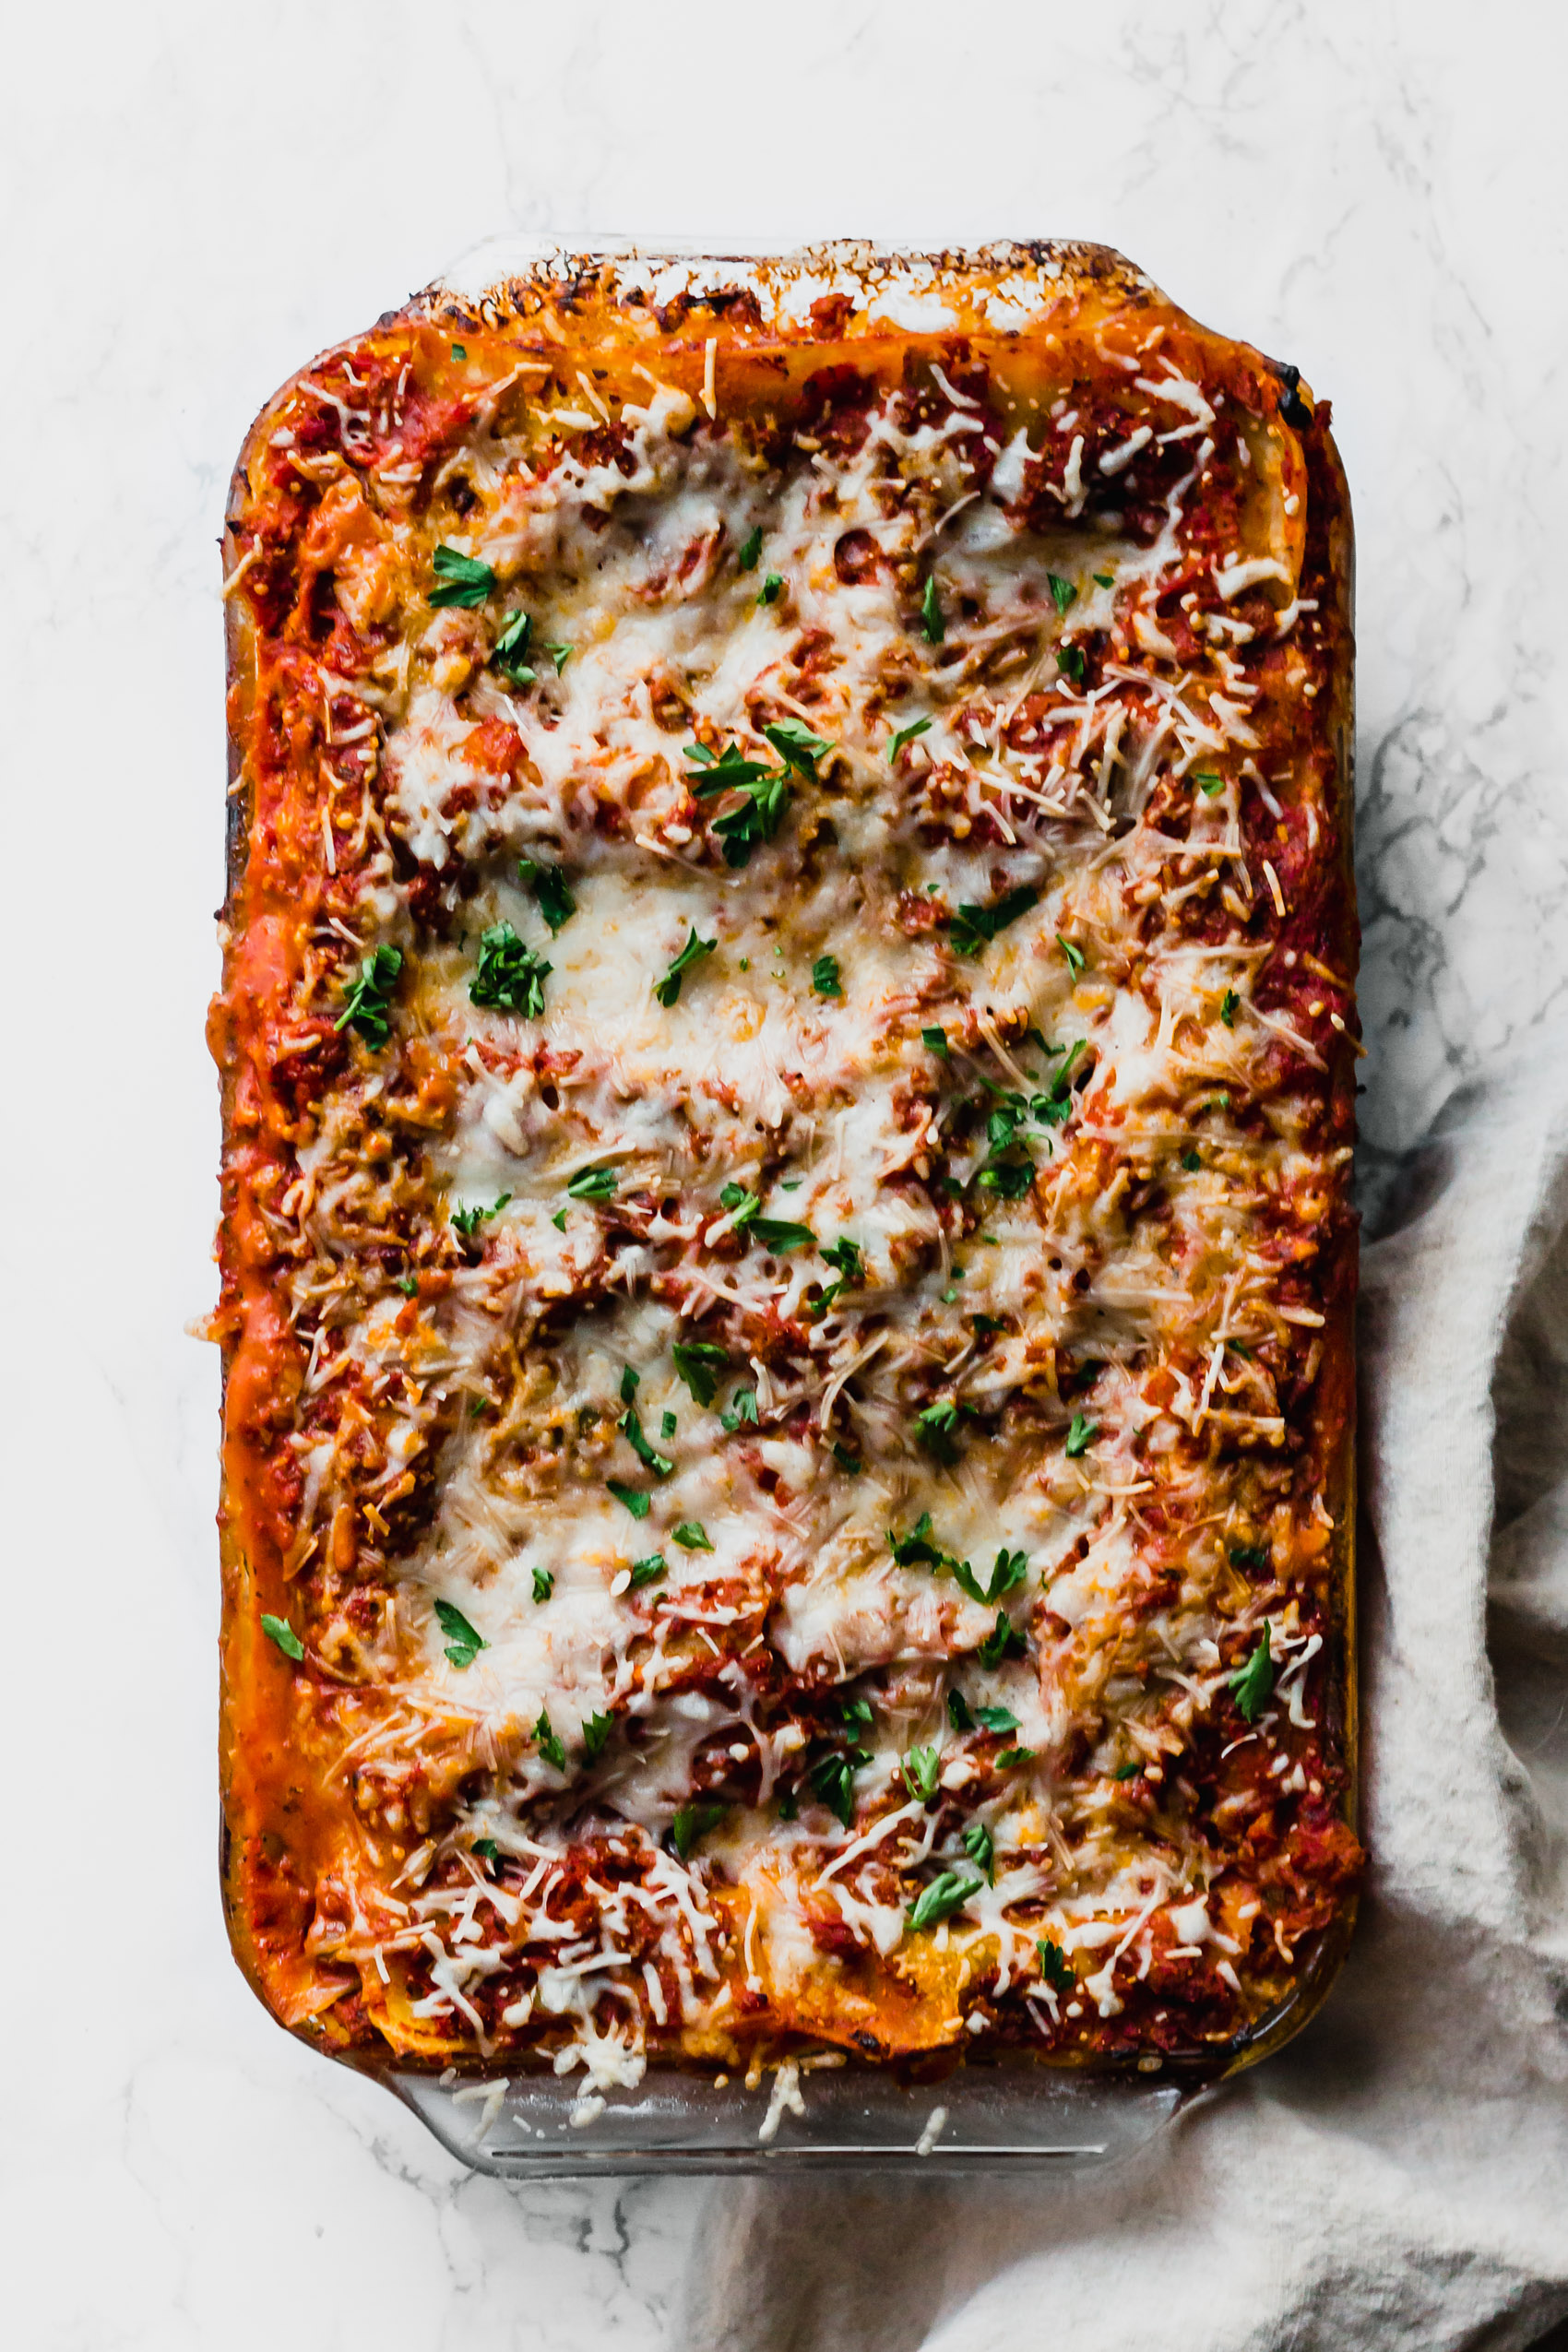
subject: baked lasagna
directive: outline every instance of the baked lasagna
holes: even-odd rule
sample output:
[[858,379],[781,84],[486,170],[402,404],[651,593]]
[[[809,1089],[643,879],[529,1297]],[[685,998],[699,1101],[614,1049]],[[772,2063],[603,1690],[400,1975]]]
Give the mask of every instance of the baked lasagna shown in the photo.
[[1350,1597],[1355,925],[1349,870],[1350,522],[1326,410],[1293,370],[1201,327],[1104,249],[1029,244],[915,261],[838,248],[769,264],[558,256],[470,300],[437,288],[291,378],[248,434],[227,510],[231,864],[211,1040],[220,1068],[224,1884],[236,1954],[276,2016],[334,2052],[403,2068],[576,2070],[588,2106],[662,2063],[731,2077],[795,2061],[942,2069],[1023,2051],[1052,2063],[1223,2069],[1300,2013],[1346,1937],[1355,1881]]

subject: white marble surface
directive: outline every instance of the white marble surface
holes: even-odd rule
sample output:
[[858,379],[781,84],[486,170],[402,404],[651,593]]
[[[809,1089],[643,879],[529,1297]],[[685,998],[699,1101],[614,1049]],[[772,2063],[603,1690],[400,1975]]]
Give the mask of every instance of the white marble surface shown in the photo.
[[1564,262],[1563,18],[1549,2],[1175,6],[1153,0],[739,6],[280,5],[85,5],[12,17],[3,152],[10,363],[4,384],[4,739],[7,1102],[43,1100],[50,1117],[5,1155],[6,1745],[14,1750],[1,1963],[9,2034],[0,2299],[18,2315],[11,2342],[62,2352],[241,2352],[287,2338],[299,2351],[683,2345],[683,2279],[707,2192],[692,2184],[507,2189],[462,2173],[382,2094],[298,2049],[264,2019],[226,1957],[214,1876],[215,1360],[181,1329],[209,1302],[217,1096],[200,1043],[220,883],[221,659],[215,541],[227,469],[252,410],[293,363],[388,306],[489,231],[614,229],[788,243],[834,232],[947,244],[1006,232],[1087,234],[1120,245],[1198,315],[1295,361],[1333,404],[1359,518],[1368,1198],[1453,1089],[1546,1013],[1568,980],[1568,802],[1562,777]]

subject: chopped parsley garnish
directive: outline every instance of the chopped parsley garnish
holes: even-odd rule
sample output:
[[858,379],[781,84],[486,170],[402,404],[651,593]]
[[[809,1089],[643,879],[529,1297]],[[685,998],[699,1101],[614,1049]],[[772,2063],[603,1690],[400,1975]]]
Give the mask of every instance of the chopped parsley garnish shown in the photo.
[[569,1180],[566,1188],[569,1196],[575,1200],[608,1201],[615,1196],[617,1182],[613,1170],[607,1166],[580,1170]]
[[640,1385],[641,1374],[634,1368],[628,1364],[624,1366],[619,1387],[620,1399],[624,1404],[630,1405],[635,1402],[636,1391]]
[[481,934],[480,957],[469,988],[470,1002],[480,1006],[502,1008],[526,1017],[540,1018],[544,1007],[543,982],[553,968],[523,943],[509,921],[503,921],[487,928]]
[[1082,1412],[1074,1412],[1065,1443],[1066,1458],[1075,1459],[1081,1457],[1098,1432],[1098,1424],[1090,1422]]
[[1015,1746],[1006,1748],[998,1752],[995,1762],[999,1769],[1011,1769],[1033,1760],[1038,1752],[1029,1747]]
[[948,1692],[946,1704],[949,1719],[955,1730],[962,1733],[975,1728],[975,1717],[961,1692],[955,1687]]
[[1111,1776],[1116,1782],[1125,1782],[1139,1775],[1143,1769],[1142,1760],[1134,1760],[1116,1768]]
[[666,1009],[672,1007],[680,998],[684,973],[695,964],[716,950],[717,939],[702,940],[693,926],[689,928],[688,940],[661,980],[656,984],[653,992],[658,1003]]
[[914,1428],[918,1442],[927,1446],[941,1461],[950,1464],[957,1458],[955,1436],[959,1407],[952,1400],[939,1400],[914,1415]]
[[455,1669],[465,1669],[472,1664],[479,1652],[490,1645],[456,1606],[442,1598],[435,1598],[434,1605],[435,1617],[445,1642],[445,1657]]
[[829,953],[816,958],[813,967],[813,992],[823,998],[842,1000],[843,994],[840,968],[837,958]]
[[925,1565],[937,1569],[955,1564],[953,1557],[935,1543],[932,1538],[932,1514],[924,1512],[909,1534],[900,1538],[891,1529],[887,1530],[886,1538],[895,1562],[902,1566]]
[[749,1220],[749,1229],[766,1249],[779,1253],[798,1248],[812,1246],[816,1239],[810,1227],[799,1222],[756,1216]]
[[564,1208],[554,1213],[549,1220],[557,1231],[564,1233],[566,1223],[566,1212]]
[[849,1477],[859,1477],[863,1471],[863,1460],[836,1439],[831,1443],[830,1450],[837,1466]]
[[983,1871],[987,1883],[994,1883],[994,1843],[992,1831],[984,1823],[974,1822],[963,1831],[961,1842],[971,1861]]
[[778,599],[784,585],[782,575],[770,571],[765,575],[755,600],[758,606],[770,606]]
[[495,664],[512,683],[521,685],[534,683],[538,673],[528,662],[533,626],[531,616],[525,612],[516,612],[508,615],[496,642],[493,658]]
[[1057,943],[1075,979],[1086,968],[1086,957],[1082,950],[1059,932],[1056,935]]
[[889,764],[896,764],[903,749],[913,741],[929,731],[933,721],[927,716],[895,732],[890,740],[887,754]]
[[1064,615],[1077,600],[1078,591],[1072,583],[1053,572],[1047,571],[1047,579],[1058,615]]
[[576,909],[576,901],[560,867],[525,859],[519,861],[520,877],[530,886],[533,897],[552,934],[559,932]]
[[594,1711],[582,1723],[582,1735],[587,1761],[591,1763],[596,1761],[605,1747],[614,1728],[614,1717]]
[[988,908],[961,903],[953,919],[950,934],[954,945],[964,955],[977,956],[1004,930],[1039,903],[1039,892],[1028,886],[1018,886]]
[[466,555],[444,542],[434,549],[432,565],[441,585],[432,590],[427,600],[433,608],[458,607],[477,610],[497,585],[497,577],[491,564]]
[[392,1287],[410,1299],[416,1298],[419,1293],[419,1284],[417,1278],[412,1276],[394,1278]]
[[645,1492],[612,1478],[605,1480],[607,1491],[620,1502],[636,1520],[644,1520],[648,1516],[651,1506],[650,1497]]
[[566,1765],[564,1748],[559,1737],[552,1729],[548,1712],[542,1711],[534,1728],[534,1739],[540,1754],[558,1772],[564,1772]]
[[1081,687],[1084,682],[1086,671],[1086,656],[1081,647],[1072,645],[1058,647],[1057,658],[1060,670],[1075,685]]
[[973,1711],[976,1721],[987,1730],[999,1734],[1017,1729],[1019,1720],[1008,1708],[998,1706],[986,1707],[978,1706]]
[[921,1029],[921,1039],[927,1050],[939,1058],[945,1060],[950,1058],[950,1050],[944,1030],[936,1027],[926,1027]]
[[667,1561],[661,1552],[639,1558],[629,1564],[629,1589],[637,1589],[662,1579],[667,1573]]
[[909,1926],[911,1932],[939,1924],[962,1907],[982,1883],[979,1878],[966,1878],[955,1871],[944,1871],[926,1885],[909,1914]]
[[1096,573],[1093,576],[1098,584],[1105,588],[1111,588],[1114,584],[1114,575]]
[[403,950],[383,942],[362,963],[358,978],[347,988],[342,1013],[334,1027],[338,1033],[350,1024],[371,1046],[383,1047],[388,1040],[390,1001],[403,965]]
[[679,1524],[673,1530],[673,1540],[686,1550],[712,1552],[715,1548],[704,1526],[699,1522],[689,1521]]
[[945,633],[945,620],[940,604],[938,589],[934,575],[930,575],[927,578],[920,610],[922,633],[930,644],[936,645],[944,643]]
[[1025,1654],[1027,1644],[1023,1633],[1014,1626],[1004,1610],[998,1610],[992,1630],[978,1646],[976,1655],[981,1665],[988,1669],[998,1667],[1010,1657]]
[[1004,1199],[1012,1200],[1023,1197],[1029,1191],[1036,1171],[1032,1160],[1025,1158],[990,1161],[980,1171],[977,1181],[982,1188],[994,1192]]
[[714,1800],[690,1800],[676,1810],[671,1825],[672,1839],[678,1857],[683,1860],[688,1858],[694,1846],[718,1825],[730,1809],[725,1802]]
[[987,1586],[982,1586],[968,1562],[949,1561],[956,1580],[966,1593],[983,1605],[992,1606],[1022,1583],[1027,1573],[1028,1556],[1022,1550],[1012,1551],[1003,1549],[998,1553]]
[[1275,1668],[1271,1653],[1269,1623],[1265,1620],[1259,1643],[1242,1667],[1227,1678],[1238,1710],[1249,1723],[1255,1722],[1274,1690]]
[[[450,356],[456,362],[463,362],[467,360],[467,353],[466,347],[460,343],[453,342],[450,347]],[[493,1846],[493,1841],[483,1841],[490,1844]]]
[[657,1477],[663,1479],[672,1475],[675,1466],[671,1458],[658,1452],[653,1446],[644,1431],[639,1415],[635,1408],[629,1408],[620,1420],[617,1425],[637,1456]]
[[761,526],[756,526],[737,551],[738,568],[744,573],[754,571],[760,557],[763,542],[763,531]]
[[866,1760],[866,1752],[858,1746],[847,1751],[835,1749],[818,1757],[810,1768],[809,1778],[815,1793],[847,1829],[853,1824],[855,1808],[853,1776],[857,1764]]
[[1041,1977],[1056,1990],[1065,1992],[1073,1990],[1077,1980],[1062,1947],[1052,1939],[1039,1939],[1037,1944]]
[[707,1407],[712,1404],[716,1393],[718,1373],[729,1361],[725,1350],[712,1342],[674,1342],[671,1351],[675,1371],[698,1406]]
[[759,1423],[755,1390],[742,1389],[735,1392],[730,1408],[721,1414],[721,1425],[727,1432],[732,1432],[742,1424],[755,1426]]
[[1234,1017],[1240,1003],[1240,998],[1235,991],[1228,989],[1224,993],[1220,1009],[1220,1017],[1223,1024],[1229,1028],[1234,1027]]
[[496,1216],[514,1197],[509,1192],[498,1196],[494,1203],[487,1207],[479,1206],[454,1208],[451,1218],[452,1226],[466,1239],[473,1239],[481,1223]]
[[817,761],[835,746],[830,742],[818,736],[798,719],[787,718],[779,721],[765,724],[760,731],[789,767],[792,767],[809,781],[814,778]]
[[536,1566],[532,1569],[532,1597],[536,1605],[544,1603],[552,1598],[555,1582],[553,1573],[541,1567]]
[[936,1793],[941,1765],[940,1752],[934,1745],[915,1747],[902,1759],[900,1768],[903,1779],[911,1795],[927,1803]]
[[873,1726],[873,1712],[869,1700],[863,1693],[857,1693],[841,1700],[839,1711],[841,1719],[846,1728],[850,1731],[870,1731]]
[[665,1408],[661,1414],[660,1422],[660,1434],[663,1441],[668,1442],[675,1436],[678,1424],[676,1411]]
[[824,1246],[821,1253],[826,1261],[838,1269],[845,1280],[857,1283],[863,1279],[863,1261],[861,1247],[847,1236],[841,1236],[837,1241]]
[[1264,1545],[1241,1545],[1229,1547],[1229,1560],[1235,1565],[1259,1574],[1269,1566],[1269,1551]]
[[287,1619],[263,1612],[260,1621],[264,1634],[291,1661],[298,1662],[304,1657],[303,1645]]
[[771,770],[763,763],[747,759],[732,742],[718,755],[707,746],[695,742],[686,747],[684,757],[705,772],[698,778],[687,777],[688,787],[697,800],[732,791],[742,795],[737,805],[715,819],[713,829],[722,841],[725,862],[733,870],[745,868],[757,843],[771,841],[777,834],[789,803],[788,767]]
[[1194,780],[1205,797],[1214,798],[1223,788],[1223,778],[1213,771],[1194,771]]
[[493,1837],[485,1836],[474,1839],[471,1850],[484,1861],[493,1867],[500,1865],[503,1858],[498,1843]]
[[1196,1149],[1190,1149],[1181,1154],[1181,1166],[1188,1172],[1196,1172],[1201,1169],[1202,1163],[1200,1156]]

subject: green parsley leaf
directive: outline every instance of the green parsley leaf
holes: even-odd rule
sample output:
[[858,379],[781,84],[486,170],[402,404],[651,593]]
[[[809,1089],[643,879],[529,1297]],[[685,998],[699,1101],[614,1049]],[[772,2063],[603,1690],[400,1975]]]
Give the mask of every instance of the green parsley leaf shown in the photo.
[[607,1201],[614,1198],[617,1189],[617,1180],[613,1170],[607,1166],[580,1170],[568,1182],[566,1188],[569,1197],[576,1200]]
[[846,1728],[851,1731],[869,1731],[873,1728],[874,1716],[869,1699],[862,1693],[854,1693],[841,1700],[839,1710],[841,1719]]
[[605,1480],[607,1491],[624,1505],[633,1517],[640,1521],[647,1518],[651,1506],[650,1497],[645,1492],[612,1478]]
[[978,1706],[973,1711],[976,1721],[988,1731],[1001,1734],[1018,1728],[1018,1719],[1008,1708],[998,1706]]
[[717,949],[717,939],[702,940],[694,927],[690,927],[688,940],[661,980],[656,984],[653,992],[658,1003],[666,1009],[672,1007],[681,996],[683,979],[687,970]]
[[743,796],[731,811],[714,820],[714,830],[723,843],[725,861],[733,871],[745,867],[756,843],[774,839],[789,803],[788,769],[770,770],[762,763],[746,759],[732,742],[717,756],[705,745],[694,742],[686,747],[684,757],[704,771],[700,778],[687,778],[688,788],[698,800],[731,790]]
[[480,957],[469,988],[470,1002],[480,1006],[503,1008],[525,1017],[539,1018],[544,1010],[543,982],[553,968],[523,944],[510,922],[503,921],[487,928],[481,934]]
[[1190,1149],[1181,1154],[1181,1166],[1188,1172],[1197,1172],[1202,1165],[1200,1155],[1195,1149]]
[[767,1250],[780,1253],[798,1248],[814,1246],[815,1238],[810,1227],[802,1223],[755,1215],[747,1220],[748,1229]]
[[813,967],[813,992],[823,998],[842,1000],[843,992],[839,963],[836,956],[826,953],[815,960]]
[[1265,1621],[1260,1640],[1244,1665],[1227,1678],[1239,1712],[1250,1723],[1254,1722],[1262,1712],[1274,1690],[1275,1669],[1271,1653],[1269,1624]]
[[1227,1028],[1234,1028],[1234,1017],[1240,1003],[1240,998],[1235,991],[1227,989],[1223,997],[1220,1011],[1221,1021]]
[[1270,1553],[1265,1545],[1241,1545],[1229,1548],[1229,1559],[1233,1564],[1260,1574],[1269,1566]]
[[977,1822],[969,1824],[963,1833],[961,1842],[970,1859],[982,1870],[989,1883],[994,1883],[994,1843],[992,1831],[985,1823]]
[[928,1027],[921,1029],[921,1040],[927,1050],[939,1058],[944,1060],[950,1059],[950,1050],[944,1030],[936,1027]]
[[711,1800],[692,1800],[676,1809],[672,1823],[672,1838],[678,1857],[683,1860],[688,1858],[694,1846],[718,1825],[730,1809],[724,1801]]
[[1209,798],[1215,797],[1223,788],[1223,778],[1217,773],[1209,771],[1194,771],[1194,778],[1204,796]]
[[582,1733],[586,1758],[590,1764],[596,1761],[605,1747],[614,1728],[614,1717],[596,1711],[588,1715],[582,1724]]
[[1075,1459],[1081,1457],[1098,1432],[1098,1424],[1091,1423],[1082,1412],[1074,1412],[1065,1444],[1066,1458]]
[[576,901],[560,867],[522,859],[519,863],[520,877],[530,885],[532,895],[552,934],[559,932],[576,909]]
[[761,527],[757,525],[738,550],[737,560],[739,569],[743,572],[754,571],[760,557],[763,542],[763,532]]
[[978,1646],[976,1654],[980,1664],[987,1669],[993,1669],[1004,1663],[1009,1657],[1024,1654],[1027,1648],[1026,1637],[1012,1623],[1005,1611],[999,1609],[992,1630]]
[[474,1839],[471,1851],[493,1867],[499,1865],[503,1859],[500,1847],[494,1837],[482,1837]]
[[917,1441],[924,1444],[944,1463],[952,1463],[957,1458],[955,1438],[958,1408],[954,1401],[944,1398],[918,1412],[913,1419]]
[[865,1466],[858,1454],[851,1454],[848,1446],[839,1444],[838,1440],[835,1438],[829,1451],[847,1479],[858,1479]]
[[1038,1752],[1029,1747],[1015,1746],[999,1751],[994,1760],[999,1769],[1011,1769],[1033,1760]]
[[542,1711],[534,1728],[534,1737],[539,1752],[557,1772],[564,1772],[566,1767],[564,1748],[558,1735],[553,1732],[547,1711]]
[[533,627],[531,616],[524,611],[509,613],[497,638],[492,659],[515,684],[533,683],[537,674],[528,660]]
[[980,1888],[981,1881],[977,1878],[965,1878],[956,1871],[944,1871],[924,1887],[909,1915],[909,1930],[913,1932],[935,1925],[946,1919]]
[[731,1407],[721,1414],[721,1425],[727,1432],[732,1432],[743,1423],[754,1426],[759,1425],[755,1390],[738,1390],[732,1396]]
[[629,1589],[637,1589],[662,1579],[667,1573],[667,1562],[663,1553],[654,1553],[631,1562],[629,1570]]
[[927,716],[895,732],[890,740],[887,754],[888,764],[896,764],[903,749],[913,741],[929,731],[933,721]]
[[388,1040],[390,1001],[404,962],[402,949],[383,942],[362,962],[359,976],[346,990],[342,1013],[334,1026],[337,1033],[350,1024],[372,1047],[384,1046]]
[[961,903],[953,919],[950,934],[954,944],[963,955],[977,956],[1005,929],[1038,904],[1039,892],[1028,886],[1018,886],[988,908]]
[[847,1829],[852,1825],[855,1812],[853,1776],[856,1759],[863,1760],[865,1752],[858,1748],[849,1752],[836,1749],[819,1757],[810,1768],[809,1778],[815,1793]]
[[419,1284],[416,1277],[395,1277],[392,1287],[410,1299],[416,1298],[419,1293]]
[[304,1657],[303,1645],[287,1619],[264,1612],[259,1620],[264,1633],[291,1661],[299,1662]]
[[544,647],[544,650],[550,655],[558,676],[563,671],[574,648],[569,643],[563,642],[548,643]]
[[950,1561],[955,1579],[970,1597],[984,1605],[992,1605],[1022,1582],[1027,1573],[1028,1557],[1022,1550],[1012,1551],[1003,1549],[998,1552],[987,1586],[982,1586],[967,1562]]
[[1082,687],[1086,672],[1086,658],[1082,647],[1075,645],[1058,647],[1057,659],[1060,670],[1075,685]]
[[781,593],[784,584],[782,576],[772,571],[766,573],[755,600],[758,606],[769,606],[776,602]]
[[671,1351],[675,1371],[698,1406],[707,1407],[712,1404],[716,1393],[718,1373],[728,1362],[726,1351],[712,1342],[674,1342]]
[[460,362],[466,361],[468,356],[466,347],[460,343],[453,342],[450,347],[451,357],[454,361]]
[[861,1248],[846,1235],[823,1247],[822,1253],[826,1262],[837,1268],[848,1282],[860,1283],[863,1278],[863,1261]]
[[797,719],[788,718],[763,726],[761,732],[785,762],[809,781],[814,778],[817,760],[835,747],[832,742],[818,736]]
[[1119,1766],[1111,1776],[1117,1782],[1125,1782],[1138,1776],[1143,1771],[1143,1764],[1138,1759]]
[[1030,1189],[1036,1173],[1033,1161],[1026,1157],[1021,1158],[989,1162],[979,1173],[977,1182],[984,1189],[994,1192],[1002,1198],[1010,1200],[1022,1198]]
[[444,542],[434,549],[432,566],[442,585],[432,590],[427,600],[433,608],[458,607],[477,610],[497,585],[496,574],[489,564],[469,557]]
[[1057,943],[1075,979],[1085,969],[1087,959],[1082,950],[1059,932],[1056,935]]
[[624,1367],[619,1386],[619,1393],[622,1403],[629,1406],[635,1402],[636,1390],[640,1385],[641,1374],[628,1364]]
[[1098,584],[1105,588],[1111,588],[1114,584],[1114,575],[1097,573],[1093,576]]
[[555,1582],[553,1573],[541,1567],[536,1566],[532,1569],[532,1597],[536,1605],[548,1601],[552,1597]]
[[1072,1990],[1076,1985],[1075,1976],[1063,1949],[1053,1939],[1040,1939],[1036,1942],[1041,1975],[1053,1990],[1064,1992]]
[[940,602],[936,580],[934,574],[928,576],[920,610],[922,633],[929,644],[937,645],[944,642],[945,634],[945,622]]
[[903,1779],[911,1796],[928,1803],[936,1793],[941,1767],[940,1752],[934,1745],[915,1747],[902,1759],[900,1768]]
[[663,1479],[671,1476],[675,1466],[672,1459],[656,1451],[644,1431],[639,1415],[635,1408],[629,1408],[621,1418],[617,1425],[637,1456],[658,1478]]
[[466,1239],[473,1239],[481,1224],[497,1215],[514,1197],[509,1192],[498,1196],[495,1202],[488,1207],[478,1206],[454,1208],[451,1218],[452,1226]]
[[673,1540],[686,1550],[712,1552],[716,1549],[701,1523],[687,1520],[677,1526],[673,1531]]
[[566,1226],[566,1211],[563,1208],[552,1215],[550,1221],[556,1230],[564,1233]]
[[1064,615],[1077,600],[1078,589],[1069,581],[1053,572],[1047,571],[1047,579],[1058,615]]
[[976,1728],[975,1718],[961,1692],[956,1687],[949,1691],[946,1704],[949,1719],[954,1728],[961,1733]]
[[932,1516],[929,1511],[922,1514],[909,1535],[898,1538],[891,1528],[886,1531],[886,1539],[895,1562],[901,1566],[925,1565],[936,1570],[956,1564],[952,1556],[941,1549],[933,1540]]
[[440,1631],[445,1641],[445,1656],[455,1669],[465,1669],[471,1665],[478,1653],[490,1645],[456,1606],[442,1598],[435,1598],[434,1608]]

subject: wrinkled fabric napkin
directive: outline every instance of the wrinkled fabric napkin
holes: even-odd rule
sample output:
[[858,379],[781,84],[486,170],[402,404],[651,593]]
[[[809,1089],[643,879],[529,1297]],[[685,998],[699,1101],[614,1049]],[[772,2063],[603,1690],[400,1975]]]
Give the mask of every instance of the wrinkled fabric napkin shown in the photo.
[[1071,2177],[757,2178],[715,2190],[694,2252],[682,2346],[694,2352],[975,2352],[1039,2345],[1087,2352],[1520,2352],[1568,2310],[1568,1034],[1536,1030],[1527,1063],[1458,1096],[1406,1165],[1363,1257],[1360,1319],[1363,1833],[1372,1859],[1355,1948],[1324,2010],[1286,2051],[1201,2099],[1130,2160]]

